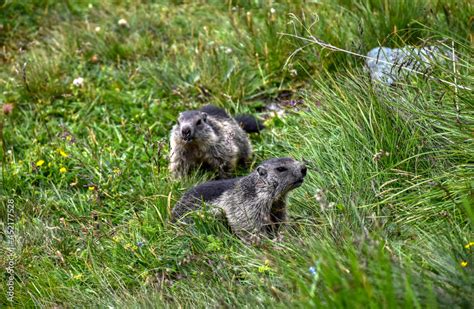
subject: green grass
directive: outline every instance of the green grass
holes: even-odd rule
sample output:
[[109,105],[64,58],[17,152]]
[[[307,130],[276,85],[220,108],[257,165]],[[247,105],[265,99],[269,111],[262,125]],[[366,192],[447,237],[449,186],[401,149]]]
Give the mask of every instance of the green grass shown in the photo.
[[[7,200],[14,200],[15,224],[14,302],[7,301],[7,273],[0,282],[0,304],[22,307],[40,306],[197,307],[348,307],[352,308],[439,307],[468,308],[473,301],[474,251],[464,245],[474,241],[474,103],[473,92],[449,86],[435,77],[473,89],[472,4],[468,1],[431,0],[427,1],[282,1],[271,5],[271,1],[175,1],[152,3],[141,1],[23,1],[8,0],[0,4],[0,90],[0,103],[14,103],[13,113],[0,116],[2,175],[0,182],[2,238],[0,265],[7,269]],[[198,217],[194,226],[186,228],[169,224],[169,210],[187,188],[212,177],[200,172],[181,182],[172,181],[167,169],[168,135],[179,111],[213,102],[234,113],[245,112],[260,114],[264,105],[285,98],[304,101],[298,110],[289,108],[287,116],[273,116],[260,136],[251,136],[255,151],[254,164],[271,157],[286,156],[307,160],[310,170],[304,185],[289,196],[290,221],[282,244],[265,241],[261,247],[248,247],[231,234],[222,222]],[[344,53],[331,51],[305,40],[312,36],[335,46],[363,54],[380,44],[387,46],[454,44],[458,61],[455,72],[449,61],[434,68],[431,79],[416,75],[392,88],[374,86],[363,68],[363,60]],[[78,76],[85,79],[82,88],[71,84]],[[127,19],[128,28],[117,25],[120,18]],[[315,197],[316,193],[325,195],[321,204]]]

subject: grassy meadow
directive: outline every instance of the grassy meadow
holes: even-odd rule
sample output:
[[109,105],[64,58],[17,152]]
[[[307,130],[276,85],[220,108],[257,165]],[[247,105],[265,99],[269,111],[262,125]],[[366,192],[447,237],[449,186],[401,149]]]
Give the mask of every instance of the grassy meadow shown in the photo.
[[[474,33],[474,4],[467,0],[182,1],[104,1],[0,0],[0,55],[1,223],[0,267],[4,270],[0,282],[0,306],[61,308],[84,307],[221,307],[438,308],[470,308],[474,302]],[[192,227],[170,224],[169,211],[188,188],[213,176],[199,171],[182,181],[173,181],[168,173],[169,133],[179,112],[211,103],[225,108],[231,113],[251,113],[265,119],[267,128],[259,135],[251,135],[255,153],[252,167],[270,157],[289,156],[308,162],[309,170],[304,185],[290,194],[288,209],[290,217],[281,244],[266,239],[261,246],[247,246],[232,234],[224,223],[207,216],[197,217]],[[362,55],[377,46],[395,47],[437,45],[455,52],[457,62],[447,59],[423,74],[413,74],[392,87],[372,83],[362,57],[321,47],[319,41]],[[268,112],[266,105],[283,105],[284,113]]]

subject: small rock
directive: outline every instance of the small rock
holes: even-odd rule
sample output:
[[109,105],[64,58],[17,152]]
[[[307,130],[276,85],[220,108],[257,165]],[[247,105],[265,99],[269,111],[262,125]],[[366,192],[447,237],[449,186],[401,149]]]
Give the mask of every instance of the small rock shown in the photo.
[[98,55],[95,54],[91,56],[90,60],[93,64],[94,62],[94,64],[99,62],[99,58]]
[[410,46],[406,46],[402,48],[394,48],[380,47],[374,48],[367,54],[366,65],[369,70],[372,81],[377,81],[389,85],[396,83],[402,77],[410,75],[410,70],[414,70],[423,72],[428,70],[433,67],[433,64],[440,63],[444,63],[445,58],[452,59],[452,53],[448,50],[435,46],[428,46],[420,48]]

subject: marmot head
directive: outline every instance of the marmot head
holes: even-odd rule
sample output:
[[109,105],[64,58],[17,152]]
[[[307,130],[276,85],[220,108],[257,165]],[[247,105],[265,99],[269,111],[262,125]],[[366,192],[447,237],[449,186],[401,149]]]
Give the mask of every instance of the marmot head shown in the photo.
[[301,186],[307,173],[307,169],[305,164],[290,158],[286,157],[284,158],[276,158],[265,161],[258,166],[256,170],[260,178],[264,180],[268,184],[275,197],[279,197],[285,194],[291,190]]
[[211,127],[209,126],[206,113],[199,111],[187,111],[180,113],[177,123],[177,128],[179,132],[179,136],[183,141],[187,142],[191,142],[195,140],[200,140],[208,138],[209,134],[213,132]]

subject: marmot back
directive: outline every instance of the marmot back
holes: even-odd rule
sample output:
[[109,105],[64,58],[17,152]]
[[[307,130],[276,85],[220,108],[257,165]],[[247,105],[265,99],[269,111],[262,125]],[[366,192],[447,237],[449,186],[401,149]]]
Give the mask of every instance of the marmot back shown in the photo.
[[[250,160],[252,153],[252,148],[246,132],[239,125],[236,120],[231,117],[221,108],[212,105],[208,105],[198,110],[194,110],[182,112],[179,116],[177,123],[172,129],[170,139],[170,163],[169,167],[173,178],[180,178],[186,176],[194,169],[200,167],[208,168],[212,170],[217,170],[221,178],[227,178],[240,162],[245,164]],[[255,118],[254,122],[259,123]]]
[[252,173],[244,177],[206,182],[191,189],[183,195],[172,211],[172,220],[177,220],[185,216],[188,212],[202,208],[203,201],[207,204],[212,212],[219,212],[223,211],[232,230],[235,233],[245,241],[252,242],[259,239],[260,234],[272,237],[278,236],[279,228],[286,220],[286,197],[288,192],[298,187],[302,184],[307,171],[305,164],[290,158],[274,158],[266,161],[259,165]]

